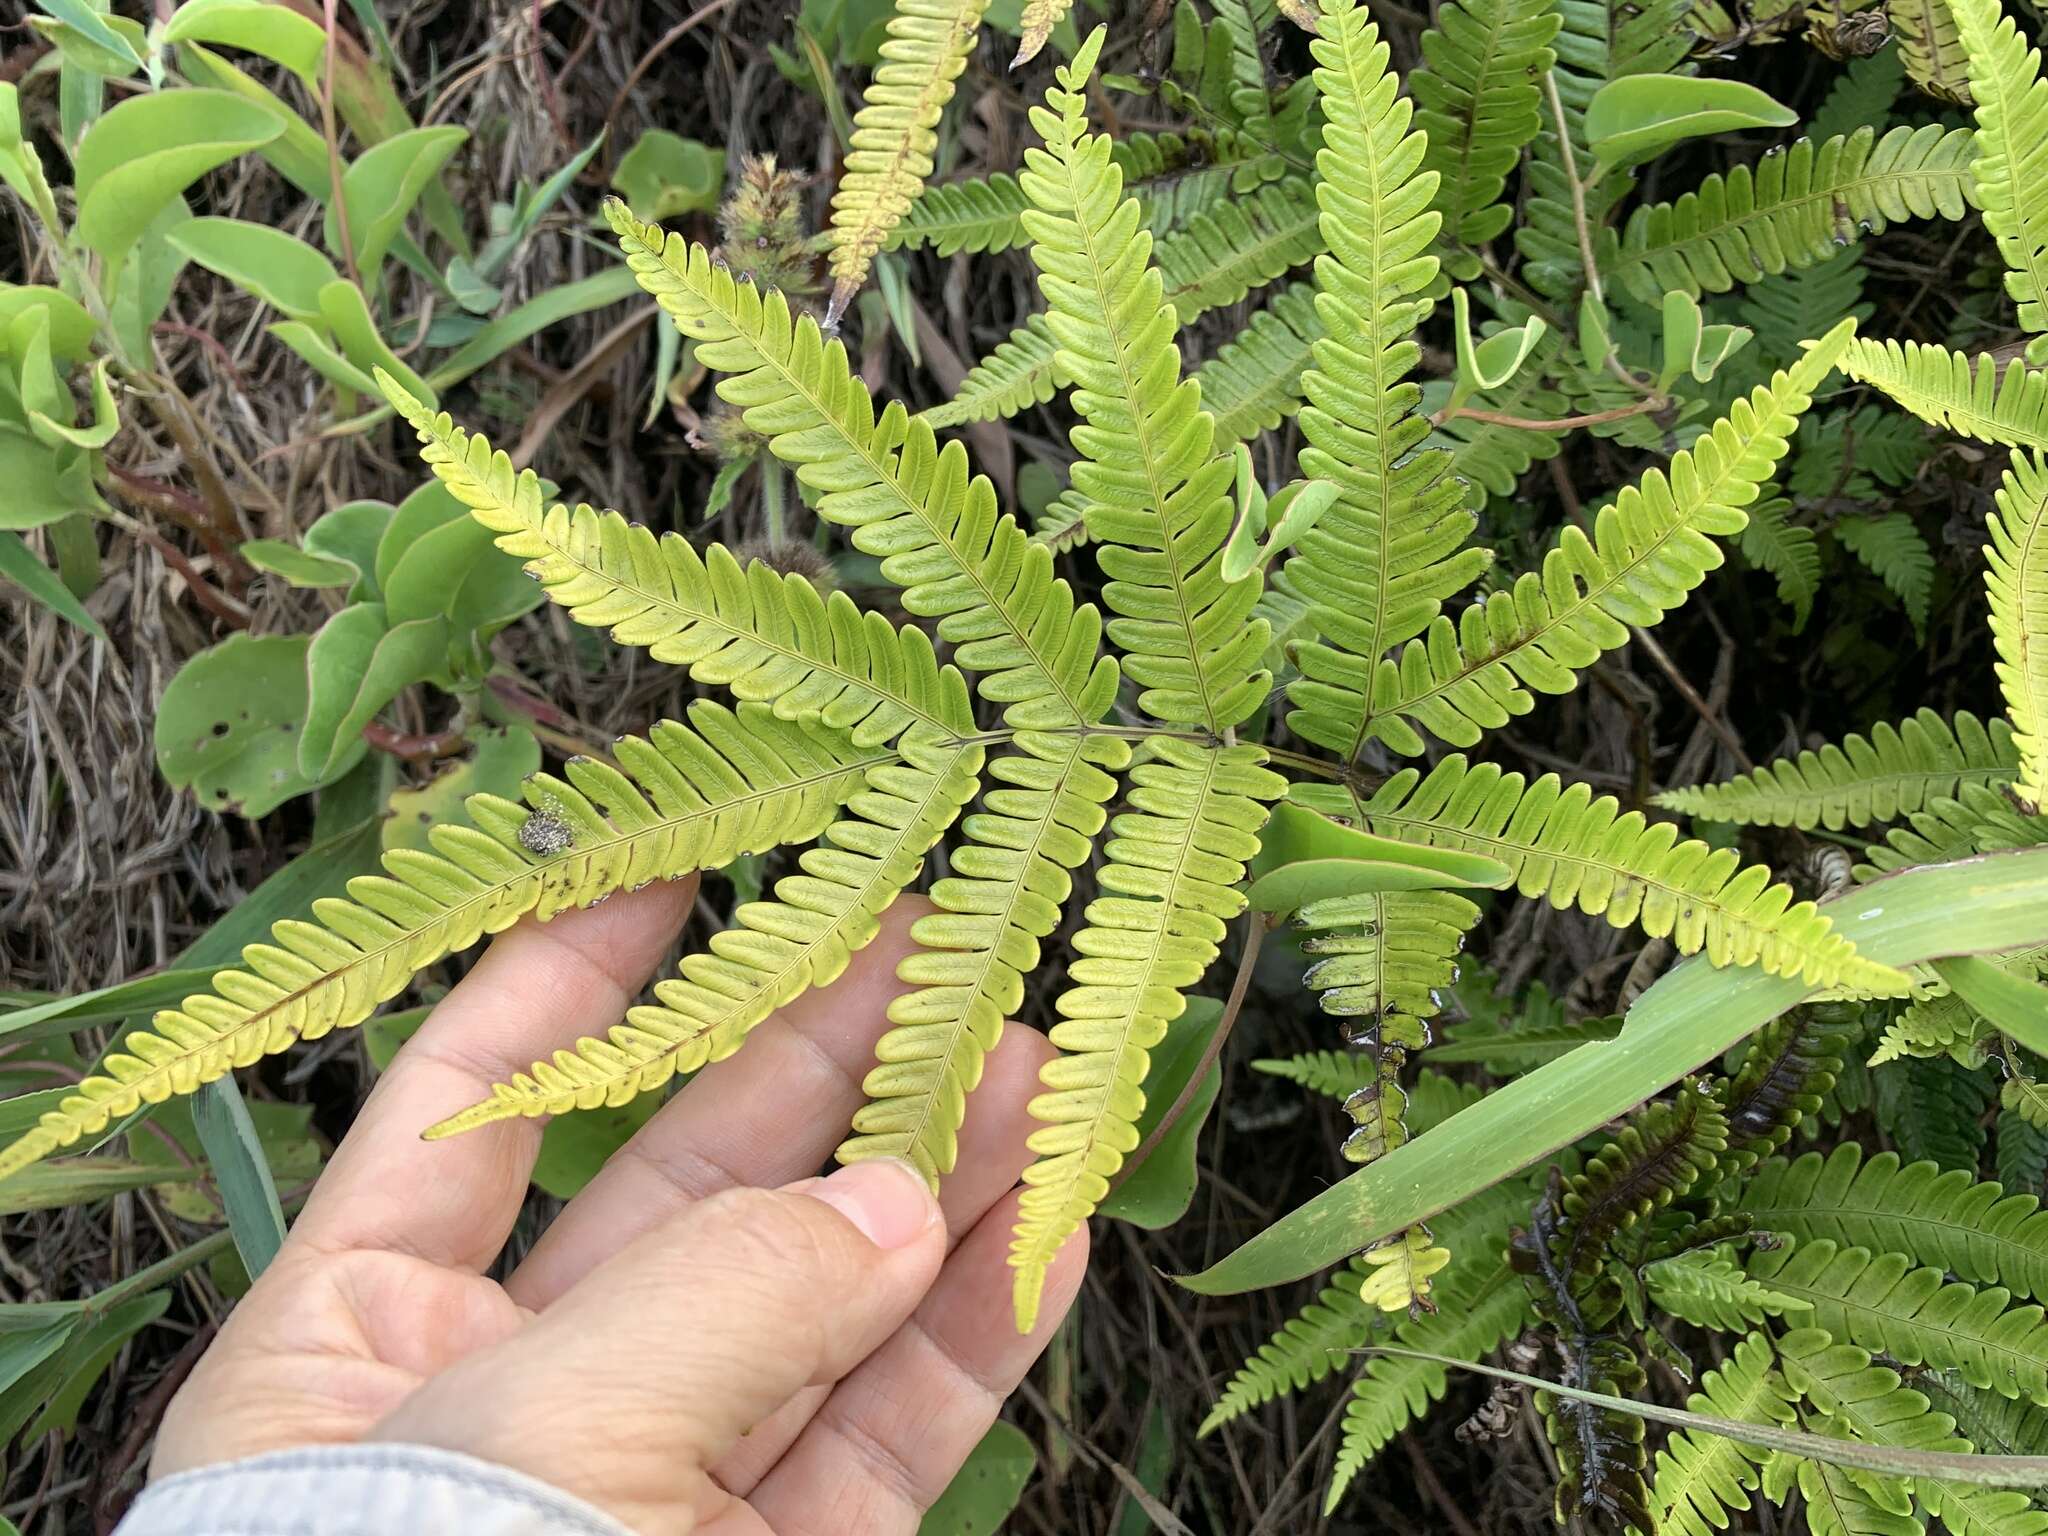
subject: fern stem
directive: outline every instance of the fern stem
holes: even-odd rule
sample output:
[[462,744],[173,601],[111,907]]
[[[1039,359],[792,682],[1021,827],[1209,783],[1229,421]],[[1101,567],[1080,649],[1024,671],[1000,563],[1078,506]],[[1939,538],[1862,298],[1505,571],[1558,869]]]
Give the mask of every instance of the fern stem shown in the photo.
[[1578,175],[1569,126],[1553,69],[1545,73],[1544,85],[1556,132],[1563,172],[1570,195],[1575,227],[1588,288],[1596,302],[1604,304],[1604,297],[1587,214],[1584,185]]
[[1464,419],[1529,431],[1559,431],[1604,424],[1654,412],[1666,407],[1670,402],[1658,396],[1651,396],[1625,407],[1619,407],[1595,413],[1550,419],[1530,419],[1494,411],[1464,407],[1434,413],[1430,419],[1432,426],[1440,426],[1449,420]]

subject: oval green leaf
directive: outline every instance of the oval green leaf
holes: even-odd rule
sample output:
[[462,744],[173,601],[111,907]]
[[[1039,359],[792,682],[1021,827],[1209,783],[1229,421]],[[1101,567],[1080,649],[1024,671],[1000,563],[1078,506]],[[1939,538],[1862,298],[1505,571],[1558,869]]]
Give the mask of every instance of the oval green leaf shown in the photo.
[[1605,166],[1636,160],[1688,138],[1751,128],[1795,126],[1798,115],[1755,87],[1739,81],[1665,75],[1634,75],[1610,82],[1594,94],[1584,114],[1584,131],[1598,161]]
[[75,161],[79,206],[75,233],[78,240],[116,266],[161,210],[203,174],[246,152],[272,142],[284,131],[284,122],[270,109],[228,92],[208,89],[179,89],[132,97],[114,106],[85,134]]

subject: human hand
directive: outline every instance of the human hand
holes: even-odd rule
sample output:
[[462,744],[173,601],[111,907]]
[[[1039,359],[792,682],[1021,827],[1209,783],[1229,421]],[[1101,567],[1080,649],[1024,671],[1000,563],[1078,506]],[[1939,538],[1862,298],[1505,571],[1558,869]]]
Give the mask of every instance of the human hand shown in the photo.
[[370,1097],[273,1262],[232,1315],[164,1416],[152,1476],[295,1446],[394,1440],[453,1449],[507,1465],[586,1499],[648,1536],[893,1536],[914,1531],[1071,1304],[1085,1261],[1085,1234],[1070,1243],[1051,1273],[1037,1330],[1020,1338],[1011,1323],[1006,1251],[1039,1067],[1052,1049],[1035,1031],[1012,1027],[990,1058],[961,1139],[959,1167],[935,1202],[907,1165],[869,1162],[814,1179],[856,1109],[917,902],[900,898],[880,935],[829,990],[807,994],[755,1029],[741,1053],[706,1069],[658,1112],[567,1207],[503,1285],[486,1277],[517,1217],[539,1142],[539,1122],[507,1121],[447,1142],[422,1143],[419,1132],[580,1034],[603,1033],[644,984],[695,896],[694,878],[505,932],[405,1047]]

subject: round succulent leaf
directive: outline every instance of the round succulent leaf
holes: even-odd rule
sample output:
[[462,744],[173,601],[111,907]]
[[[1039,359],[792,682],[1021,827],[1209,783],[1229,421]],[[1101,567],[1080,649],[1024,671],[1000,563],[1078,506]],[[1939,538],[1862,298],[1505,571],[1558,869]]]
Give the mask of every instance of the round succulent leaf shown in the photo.
[[306,636],[253,636],[240,634],[191,658],[172,679],[158,707],[154,741],[160,770],[173,787],[190,788],[206,808],[256,817],[342,773],[368,750],[360,740],[340,756],[340,766],[322,780],[299,773],[298,741],[305,722],[308,696],[306,662],[312,639]]

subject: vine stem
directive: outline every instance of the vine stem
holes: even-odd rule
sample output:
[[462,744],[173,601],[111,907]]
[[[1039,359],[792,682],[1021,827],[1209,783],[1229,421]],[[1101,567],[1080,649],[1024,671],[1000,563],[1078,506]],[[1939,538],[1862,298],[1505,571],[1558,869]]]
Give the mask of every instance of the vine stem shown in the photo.
[[1189,1078],[1166,1113],[1126,1159],[1108,1187],[1113,1193],[1163,1140],[1188,1110],[1209,1070],[1215,1064],[1240,1014],[1270,920],[1257,914],[1250,925],[1233,984],[1218,1025]]
[[1531,419],[1500,412],[1466,407],[1436,413],[1430,418],[1432,426],[1440,426],[1449,420],[1464,419],[1532,431],[1559,431],[1604,424],[1654,412],[1668,403],[1652,396],[1625,407],[1618,407],[1594,413],[1553,419]]
[[1552,70],[1545,73],[1544,84],[1558,139],[1560,155],[1570,194],[1577,237],[1588,287],[1596,302],[1604,304],[1604,294],[1594,253],[1591,232],[1586,209],[1584,187],[1578,175],[1576,161],[1562,99]]

